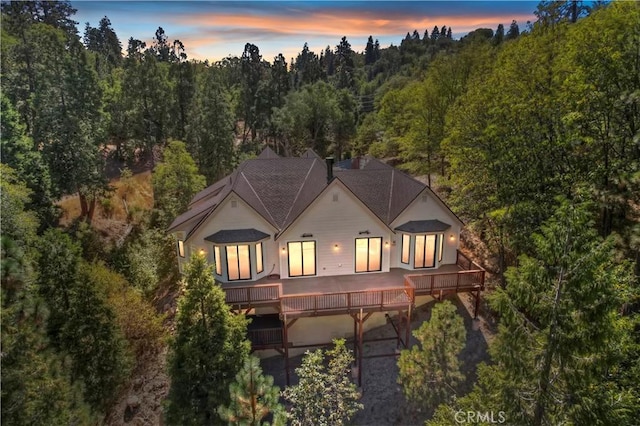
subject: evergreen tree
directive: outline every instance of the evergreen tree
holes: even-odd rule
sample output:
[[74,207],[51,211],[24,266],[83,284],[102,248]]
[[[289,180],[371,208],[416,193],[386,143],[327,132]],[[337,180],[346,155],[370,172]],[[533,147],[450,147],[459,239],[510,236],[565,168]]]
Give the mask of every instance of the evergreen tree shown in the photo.
[[297,385],[286,388],[283,392],[283,397],[292,404],[290,415],[293,425],[310,426],[319,424],[342,425],[348,422],[356,412],[362,409],[363,405],[357,402],[359,397],[355,384],[351,382],[349,375],[349,367],[353,360],[353,355],[346,347],[344,339],[335,339],[333,349],[324,351],[320,349],[305,354],[301,367],[295,369],[300,381]]
[[241,315],[234,315],[225,301],[224,291],[214,282],[212,269],[202,255],[194,254],[185,269],[185,292],[179,301],[175,337],[171,345],[171,354],[169,360],[169,372],[171,379],[166,416],[168,424],[177,425],[200,425],[221,424],[222,420],[217,413],[218,406],[230,404],[229,386],[241,368],[249,353],[250,345],[246,338],[246,318]]
[[79,380],[84,386],[84,398],[96,411],[104,413],[113,401],[130,368],[130,355],[126,352],[125,343],[116,323],[113,311],[106,301],[105,295],[92,285],[87,266],[80,264],[80,247],[71,241],[70,237],[58,230],[49,229],[42,238],[40,250],[38,286],[40,294],[47,301],[50,312],[48,332],[53,345],[60,351],[69,355],[71,362],[71,376],[74,381]]
[[106,16],[101,19],[97,28],[93,28],[87,22],[83,40],[86,49],[96,54],[95,68],[101,78],[103,78],[108,75],[116,68],[122,66],[122,46],[114,30],[112,29],[110,20]]
[[433,308],[431,318],[428,322],[424,322],[413,334],[420,344],[401,352],[398,362],[399,372],[398,382],[403,385],[403,390],[406,397],[414,406],[421,408],[434,408],[440,403],[449,401],[456,393],[456,388],[464,379],[464,374],[460,371],[461,365],[458,357],[466,342],[466,333],[462,318],[457,314],[455,305],[448,301],[436,304]]
[[432,42],[436,42],[439,38],[440,36],[440,32],[438,26],[434,26],[434,27],[431,33],[431,40]]
[[199,174],[196,164],[187,151],[183,142],[172,140],[164,151],[164,160],[156,169],[152,177],[152,184],[154,192],[154,202],[160,226],[168,226],[173,219],[186,210],[189,203],[195,194],[205,187],[205,177]]
[[306,84],[314,83],[319,80],[323,79],[323,70],[318,55],[311,51],[310,51],[307,43],[305,43],[301,52],[292,64],[292,67],[295,72],[294,77],[295,87],[298,88]]
[[519,26],[515,20],[513,20],[505,37],[506,40],[511,40],[515,39],[519,36],[520,32]]
[[503,24],[499,24],[495,32],[493,40],[494,44],[498,45],[501,44],[504,40],[505,35],[504,31],[504,27]]
[[286,424],[286,412],[283,406],[278,403],[280,391],[278,387],[273,385],[273,377],[263,375],[260,366],[260,360],[254,356],[249,356],[246,360],[243,367],[236,376],[235,380],[229,387],[231,402],[228,407],[221,406],[218,411],[222,419],[233,425],[252,426],[268,425],[261,422],[267,416],[272,415],[274,426]]
[[633,362],[620,365],[621,356],[637,354],[637,346],[630,351],[634,319],[621,315],[620,307],[625,300],[638,300],[638,288],[633,286],[632,265],[618,260],[613,237],[605,240],[597,236],[589,212],[592,206],[562,201],[555,215],[546,222],[535,236],[534,256],[520,256],[518,267],[508,269],[506,289],[498,289],[489,302],[500,316],[499,333],[490,348],[493,365],[480,367],[478,383],[471,394],[458,401],[458,407],[463,410],[481,410],[485,407],[501,407],[509,424],[633,424],[638,413],[637,403],[638,385],[627,381],[626,370]]
[[336,83],[336,87],[340,89],[346,88],[354,91],[354,56],[355,54],[351,48],[351,46],[346,37],[342,37],[341,41],[336,47],[335,56],[336,54],[336,74],[337,78]]
[[42,301],[28,284],[33,278],[31,259],[25,256],[25,252],[7,235],[1,235],[2,253],[2,286],[0,290],[1,304],[2,372],[1,379],[1,416],[4,424],[19,425],[46,424],[90,424],[98,419],[92,419],[89,407],[84,403],[79,383],[73,385],[67,372],[62,357],[55,353],[48,344],[43,326],[46,322],[46,307]]
[[365,49],[365,65],[371,65],[375,62],[374,45],[373,39],[371,35],[368,38],[367,43]]
[[196,161],[200,172],[205,176],[207,184],[211,184],[220,179],[232,171],[235,159],[234,140],[234,128],[233,117],[228,105],[225,94],[212,69],[206,69],[198,75],[197,88],[189,114],[189,124],[187,128],[187,141],[189,150]]

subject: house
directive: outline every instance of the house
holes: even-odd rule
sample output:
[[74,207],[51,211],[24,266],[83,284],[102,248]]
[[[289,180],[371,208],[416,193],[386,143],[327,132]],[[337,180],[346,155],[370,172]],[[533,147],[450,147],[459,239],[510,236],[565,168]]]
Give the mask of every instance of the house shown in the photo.
[[396,312],[405,333],[398,332],[398,343],[407,344],[412,306],[429,296],[440,296],[445,292],[472,291],[478,301],[484,284],[484,271],[459,252],[460,233],[463,223],[429,187],[400,171],[376,159],[367,158],[334,165],[332,159],[323,159],[310,150],[295,158],[281,158],[267,147],[257,158],[245,161],[231,174],[195,195],[186,212],[177,217],[168,230],[175,238],[181,271],[193,252],[203,253],[214,266],[215,279],[225,290],[228,303],[238,310],[254,316],[254,349],[276,349],[287,356],[290,348],[303,348],[354,332],[355,349],[362,358],[361,337],[364,329],[383,324]]

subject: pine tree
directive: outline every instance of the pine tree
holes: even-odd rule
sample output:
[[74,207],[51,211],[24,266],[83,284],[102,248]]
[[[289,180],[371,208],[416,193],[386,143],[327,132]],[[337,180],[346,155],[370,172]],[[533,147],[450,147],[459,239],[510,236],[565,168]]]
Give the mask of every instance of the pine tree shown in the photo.
[[235,159],[234,144],[234,127],[233,116],[227,102],[225,93],[217,80],[213,69],[206,69],[197,77],[197,89],[189,113],[189,123],[187,127],[187,143],[192,156],[197,162],[200,171],[209,185],[231,172]]
[[398,361],[399,373],[398,382],[403,385],[403,390],[406,397],[414,406],[422,408],[435,408],[439,403],[446,402],[455,394],[457,386],[464,380],[464,376],[460,370],[461,364],[458,357],[466,342],[466,333],[462,318],[457,314],[455,305],[447,300],[434,306],[431,318],[428,322],[424,322],[413,334],[421,345],[415,345],[411,349],[403,350]]
[[365,65],[372,65],[375,61],[374,46],[374,42],[372,37],[371,34],[368,38],[367,43],[365,49]]
[[221,418],[231,424],[241,426],[257,426],[269,424],[260,421],[271,414],[274,426],[286,424],[286,413],[283,406],[278,403],[280,391],[278,387],[273,385],[273,377],[263,375],[259,359],[254,356],[249,356],[245,362],[243,367],[229,387],[231,402],[228,407],[221,406],[218,411]]
[[516,21],[514,20],[513,20],[505,37],[505,40],[510,40],[515,39],[519,36],[520,32],[519,27]]
[[440,32],[438,26],[434,26],[434,27],[431,33],[431,40],[432,42],[436,42],[439,38],[440,36]]
[[349,377],[350,371],[349,367],[353,360],[353,355],[346,347],[344,339],[335,339],[333,349],[324,351],[320,349],[313,352],[307,352],[303,359],[301,367],[295,370],[299,378],[299,383],[284,390],[283,395],[293,406],[290,413],[293,425],[311,426],[320,424],[327,425],[342,425],[348,422],[364,405],[358,403],[359,395],[356,387]]
[[175,337],[171,345],[171,354],[169,360],[169,372],[171,379],[166,416],[168,424],[177,425],[208,425],[222,423],[216,409],[221,405],[228,405],[230,401],[229,386],[241,368],[249,353],[250,344],[246,339],[246,318],[241,315],[234,315],[225,301],[225,295],[222,289],[214,283],[213,271],[202,255],[194,254],[185,269],[185,292],[179,301]]
[[196,193],[205,187],[205,177],[200,175],[193,159],[187,151],[183,142],[172,140],[164,151],[164,161],[156,169],[152,177],[152,184],[154,192],[154,202],[157,210],[159,226],[168,226],[173,219],[186,210],[188,204]]
[[104,412],[117,395],[118,388],[122,384],[130,369],[130,355],[126,352],[124,340],[117,326],[112,309],[107,305],[104,294],[92,285],[88,272],[87,266],[81,263],[79,245],[73,242],[69,236],[56,229],[48,229],[43,236],[40,247],[38,287],[40,294],[47,303],[50,311],[48,326],[48,333],[53,345],[57,350],[69,355],[71,362],[71,376],[73,380],[80,380],[84,385],[85,400],[96,410]]
[[[637,418],[637,379],[632,386],[625,370],[633,367],[634,362],[621,361],[637,352],[637,343],[633,343],[634,318],[621,315],[620,306],[627,300],[638,300],[638,289],[633,287],[632,266],[617,259],[614,237],[604,240],[597,235],[589,212],[593,207],[562,201],[555,215],[542,226],[540,234],[535,234],[534,256],[520,256],[518,267],[507,270],[507,288],[497,290],[490,300],[491,306],[500,316],[499,333],[490,348],[492,365],[479,366],[477,384],[472,393],[459,400],[454,409],[471,410],[484,410],[488,407],[500,407],[509,424],[632,424]],[[442,407],[439,418],[452,407]]]
[[91,410],[83,401],[80,383],[72,384],[64,358],[54,351],[46,337],[47,307],[37,293],[37,288],[31,284],[34,279],[35,234],[38,224],[31,212],[24,210],[24,205],[29,203],[28,192],[23,182],[17,180],[8,167],[0,165],[2,175],[0,195],[1,203],[0,209],[3,213],[1,244],[0,272],[1,276],[0,299],[0,324],[2,348],[1,401],[1,416],[3,424],[20,425],[47,424],[92,424],[98,421],[91,416]]
[[503,24],[499,24],[495,32],[493,40],[494,44],[498,45],[503,42],[505,36]]

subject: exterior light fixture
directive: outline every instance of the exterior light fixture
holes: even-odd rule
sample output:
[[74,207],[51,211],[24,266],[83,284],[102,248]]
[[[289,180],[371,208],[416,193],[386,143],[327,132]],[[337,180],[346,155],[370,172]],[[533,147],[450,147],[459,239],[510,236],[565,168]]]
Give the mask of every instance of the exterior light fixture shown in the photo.
[[455,239],[456,239],[454,234],[450,234],[450,238],[449,236],[450,241],[455,241]]
[[385,247],[389,247],[389,243],[387,240],[385,243]]
[[334,249],[336,252],[339,248],[339,245],[337,244],[334,245]]
[[199,252],[200,255],[203,256],[205,255],[205,251],[204,249],[200,249]]
[[282,251],[283,253],[286,252],[286,248],[284,247],[282,247]]

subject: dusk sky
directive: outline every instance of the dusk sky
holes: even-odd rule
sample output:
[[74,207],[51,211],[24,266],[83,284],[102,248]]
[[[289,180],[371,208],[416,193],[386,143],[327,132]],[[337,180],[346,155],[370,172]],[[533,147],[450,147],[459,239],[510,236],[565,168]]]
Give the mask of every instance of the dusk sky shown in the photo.
[[369,34],[379,41],[381,46],[398,45],[407,33],[417,29],[421,36],[427,28],[430,34],[435,25],[452,27],[453,38],[458,38],[479,27],[495,29],[502,22],[506,31],[513,19],[518,22],[521,30],[525,29],[527,21],[533,21],[537,2],[521,1],[408,1],[345,1],[341,2],[321,1],[308,2],[276,1],[243,2],[229,1],[218,2],[190,1],[132,2],[124,1],[78,1],[71,4],[78,10],[75,19],[82,35],[86,21],[95,27],[104,15],[109,18],[125,50],[130,37],[150,42],[158,26],[162,26],[170,41],[177,39],[182,41],[190,59],[215,61],[230,55],[240,56],[247,42],[257,45],[264,59],[271,61],[278,53],[283,53],[288,62],[298,54],[305,42],[318,54],[328,45],[334,48],[345,35],[355,51],[363,51]]

